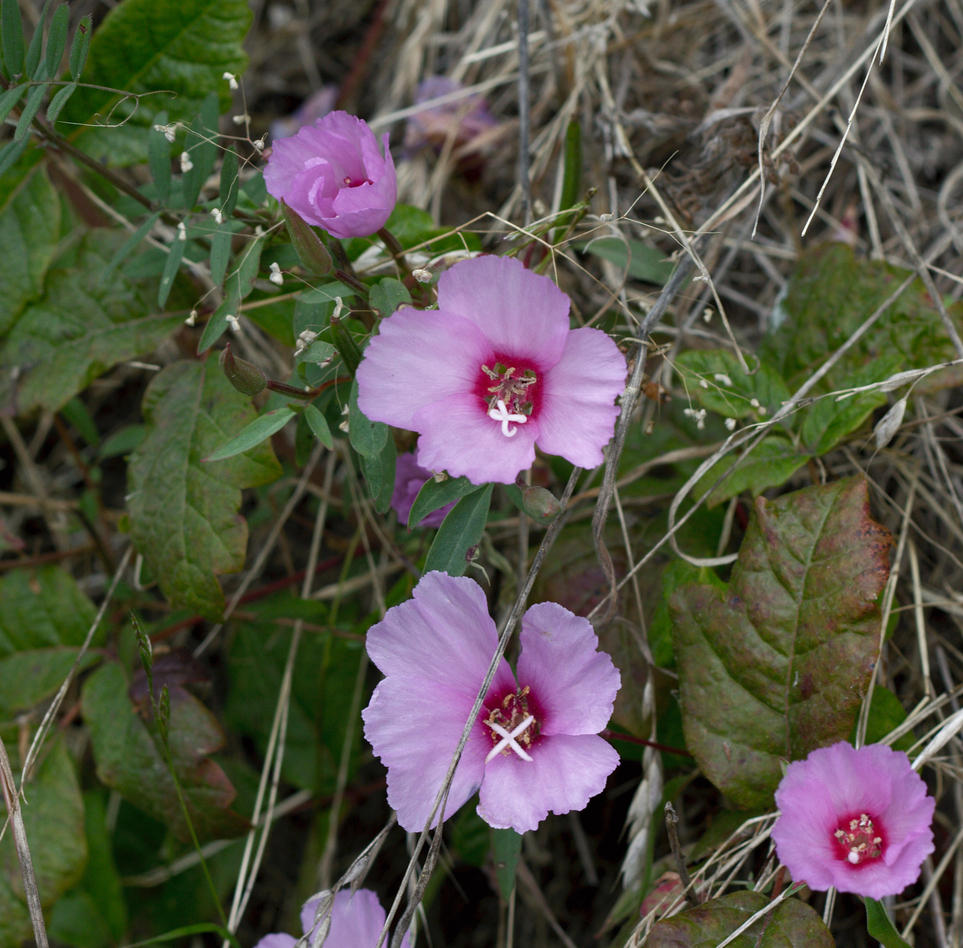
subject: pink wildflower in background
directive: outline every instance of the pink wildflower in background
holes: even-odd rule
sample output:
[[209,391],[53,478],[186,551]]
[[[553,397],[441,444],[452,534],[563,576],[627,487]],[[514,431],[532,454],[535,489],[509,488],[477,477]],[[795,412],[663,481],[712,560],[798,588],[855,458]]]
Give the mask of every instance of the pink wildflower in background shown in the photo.
[[771,831],[777,854],[796,882],[805,882],[812,890],[823,891],[831,887],[875,899],[897,894],[918,879],[923,860],[934,849],[931,825],[935,804],[920,776],[912,768],[906,754],[877,743],[856,749],[845,741],[812,751],[805,760],[790,763],[774,797],[780,813]]
[[[342,889],[335,894],[330,916],[330,926],[323,944],[325,948],[375,948],[386,919],[386,914],[376,894],[370,890],[362,889],[352,892],[348,889]],[[322,897],[318,895],[307,901],[301,909],[300,918],[304,935],[309,936],[316,931],[315,918],[317,909]],[[274,933],[265,936],[258,941],[254,948],[293,948],[299,939],[285,933]],[[410,937],[406,934],[402,943],[406,948],[410,945]]]
[[337,238],[369,236],[383,227],[395,206],[397,194],[396,172],[388,146],[388,134],[383,135],[381,149],[373,132],[364,121],[343,111],[335,111],[302,128],[295,135],[275,141],[263,174],[267,190],[276,198],[283,201],[310,224],[320,226]]
[[[609,720],[621,678],[608,655],[597,650],[598,639],[589,622],[551,601],[531,606],[523,617],[516,679],[505,659],[501,659],[454,775],[443,818],[450,816],[478,789],[478,813],[490,826],[524,832],[535,829],[550,811],[559,814],[581,809],[601,790],[618,763],[618,753],[597,734]],[[402,827],[415,833],[424,827],[498,642],[482,588],[470,579],[431,571],[414,587],[413,598],[393,608],[367,632],[367,651],[384,675],[363,714],[365,736],[388,770],[388,799]]]
[[370,341],[358,370],[359,408],[371,419],[418,432],[417,461],[424,468],[467,477],[474,483],[511,482],[534,462],[535,446],[587,469],[603,463],[602,450],[612,436],[618,409],[614,402],[624,387],[626,367],[623,355],[606,333],[590,328],[569,329],[569,299],[551,280],[527,270],[518,260],[503,257],[483,256],[458,263],[442,275],[438,284],[438,310],[400,309],[381,323],[378,335]]
[[[395,481],[391,502],[401,524],[407,528],[411,508],[420,490],[432,476],[432,472],[420,466],[413,453],[407,452],[397,456],[396,462]],[[441,525],[444,518],[454,505],[454,502],[426,515],[416,526],[435,528]]]

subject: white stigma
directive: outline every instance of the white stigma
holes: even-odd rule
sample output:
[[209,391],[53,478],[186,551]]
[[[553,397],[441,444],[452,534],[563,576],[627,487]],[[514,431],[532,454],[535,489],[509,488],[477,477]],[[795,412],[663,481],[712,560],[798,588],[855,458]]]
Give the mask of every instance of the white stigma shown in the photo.
[[516,728],[509,732],[502,726],[493,722],[486,722],[487,726],[495,733],[502,737],[501,741],[493,747],[486,757],[486,764],[505,749],[512,749],[521,759],[531,762],[532,758],[517,742],[517,738],[523,734],[534,720],[534,716],[528,715]]
[[510,426],[512,422],[519,424],[527,423],[528,415],[510,413],[504,400],[498,399],[496,403],[497,407],[489,410],[487,415],[492,419],[500,422],[502,434],[507,437],[513,437],[517,432],[517,428]]

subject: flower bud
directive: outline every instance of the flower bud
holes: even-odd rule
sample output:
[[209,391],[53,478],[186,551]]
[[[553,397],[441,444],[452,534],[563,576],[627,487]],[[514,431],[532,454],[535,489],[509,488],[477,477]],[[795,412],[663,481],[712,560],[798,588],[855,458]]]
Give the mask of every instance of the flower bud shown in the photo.
[[553,521],[561,511],[561,505],[558,499],[548,490],[540,486],[530,485],[521,488],[521,507],[524,513],[540,524],[544,525]]
[[244,395],[253,396],[264,390],[267,384],[267,377],[256,365],[243,359],[235,357],[229,342],[221,352],[219,359],[221,367],[232,386]]

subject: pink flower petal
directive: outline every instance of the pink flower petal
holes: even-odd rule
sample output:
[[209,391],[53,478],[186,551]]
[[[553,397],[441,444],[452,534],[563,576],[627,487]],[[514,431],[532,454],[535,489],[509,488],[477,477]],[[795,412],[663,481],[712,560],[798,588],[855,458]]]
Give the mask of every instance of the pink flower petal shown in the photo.
[[[335,894],[330,915],[331,920],[324,946],[328,948],[375,948],[386,920],[386,913],[374,891],[362,888],[353,892],[349,889],[342,889]],[[302,930],[309,936],[315,928],[315,917],[322,895],[318,895],[307,901],[301,909]],[[404,948],[410,945],[410,937],[406,934],[402,942]]]
[[[397,811],[399,825],[411,832],[420,832],[424,827],[436,796],[443,782],[475,697],[440,687],[426,688],[422,680],[412,682],[400,677],[387,677],[379,683],[368,706],[362,713],[365,737],[388,770],[388,803]],[[475,791],[483,778],[485,756],[491,748],[491,742],[482,724],[477,721],[455,772],[444,811],[444,820],[453,815]]]
[[531,606],[522,618],[521,651],[516,672],[520,687],[530,686],[543,711],[542,734],[597,734],[608,723],[621,682],[619,673],[607,653],[597,651],[598,638],[589,621],[550,601]]
[[424,409],[436,404],[443,406],[451,397],[473,391],[480,366],[492,355],[491,346],[484,336],[470,321],[439,311],[421,311],[409,308],[400,310],[381,323],[378,335],[371,339],[357,372],[360,409],[369,419],[417,431],[416,415]]
[[294,948],[297,940],[289,934],[283,933],[272,933],[262,937],[253,948]]
[[[424,575],[413,590],[412,598],[388,610],[383,620],[371,627],[367,633],[366,646],[370,658],[387,677],[402,676],[427,688],[438,685],[464,693],[474,700],[497,647],[497,634],[482,588],[469,577],[454,577],[442,572],[433,571]],[[499,668],[498,681],[514,682],[504,658]]]
[[420,465],[431,470],[445,470],[454,477],[465,476],[473,483],[513,483],[519,473],[532,465],[535,457],[534,445],[539,428],[537,422],[530,421],[516,426],[514,436],[504,435],[500,423],[489,418],[474,394],[452,396],[446,401],[425,406],[415,418],[416,430],[422,431],[417,448],[417,460]]
[[596,735],[557,735],[542,738],[531,749],[531,761],[525,761],[516,755],[499,755],[487,764],[479,798],[478,814],[495,828],[511,828],[520,833],[532,830],[551,812],[561,814],[585,808],[590,798],[602,791],[608,777],[619,763],[618,753],[606,742]]
[[560,455],[576,465],[592,469],[603,462],[602,450],[612,437],[619,410],[614,402],[624,389],[626,370],[625,359],[613,341],[598,329],[582,328],[570,332],[564,351],[558,363],[549,370],[543,381],[542,402],[538,417],[539,428],[538,447],[547,453]]
[[521,262],[512,258],[485,255],[458,263],[441,275],[438,285],[439,309],[454,313],[472,321],[483,331],[496,349],[504,354],[531,359],[546,367],[554,365],[562,355],[569,329],[569,299],[550,279],[527,270]]

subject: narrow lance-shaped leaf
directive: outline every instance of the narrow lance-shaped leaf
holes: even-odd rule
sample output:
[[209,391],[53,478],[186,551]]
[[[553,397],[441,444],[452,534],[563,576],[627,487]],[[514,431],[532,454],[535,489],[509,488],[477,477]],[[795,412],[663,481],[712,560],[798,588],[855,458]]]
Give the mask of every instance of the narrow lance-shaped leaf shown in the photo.
[[467,569],[470,552],[480,541],[486,523],[490,505],[493,485],[489,484],[477,488],[474,492],[461,498],[446,516],[433,541],[426,558],[425,571],[438,570],[457,576],[463,575]]
[[797,491],[770,502],[759,498],[727,588],[692,584],[677,591],[671,599],[686,742],[706,776],[738,806],[768,806],[781,776],[780,761],[799,759],[816,747],[848,738],[874,666],[881,621],[877,599],[887,580],[890,533],[869,516],[866,481],[855,478]]

